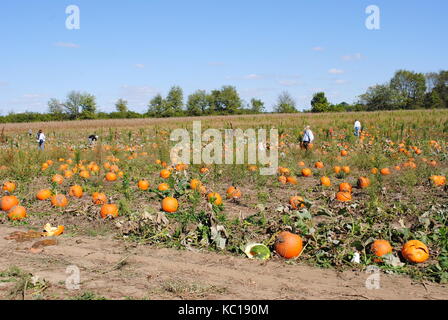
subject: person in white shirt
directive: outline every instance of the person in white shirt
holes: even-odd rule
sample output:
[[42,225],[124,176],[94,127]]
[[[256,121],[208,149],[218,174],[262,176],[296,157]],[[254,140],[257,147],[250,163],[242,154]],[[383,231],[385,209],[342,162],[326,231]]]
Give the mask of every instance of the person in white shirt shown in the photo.
[[39,130],[39,131],[37,135],[38,149],[40,150],[44,150],[45,140],[45,136],[42,130]]
[[355,135],[356,136],[358,137],[360,135],[361,129],[361,124],[359,120],[356,120],[354,125]]
[[310,126],[306,126],[305,129],[304,135],[302,140],[302,144],[305,149],[308,150],[309,145],[314,142],[314,137],[313,133],[310,128]]

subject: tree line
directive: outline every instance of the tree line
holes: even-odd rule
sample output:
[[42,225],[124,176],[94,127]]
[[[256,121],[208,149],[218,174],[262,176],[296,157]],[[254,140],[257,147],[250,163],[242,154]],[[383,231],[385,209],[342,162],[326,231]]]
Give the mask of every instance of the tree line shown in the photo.
[[[96,119],[142,118],[147,117],[164,117],[243,114],[256,114],[266,112],[265,104],[262,100],[254,98],[248,103],[242,99],[234,86],[227,86],[208,92],[204,90],[198,90],[187,97],[185,102],[182,88],[178,86],[172,86],[165,98],[159,93],[149,101],[147,112],[141,113],[130,111],[127,100],[119,99],[115,105],[116,111],[109,113],[99,112],[95,95],[74,91],[70,92],[64,102],[53,98],[48,101],[48,113],[31,112],[19,113],[11,113],[5,116],[0,116],[0,123],[17,122],[50,121]],[[311,101],[311,109],[302,112],[320,112],[369,111],[409,109],[427,109],[448,108],[448,71],[433,72],[424,74],[405,70],[398,70],[389,82],[369,87],[366,93],[362,94],[354,104],[343,103],[333,104],[329,102],[324,92],[315,93]],[[286,91],[279,95],[273,109],[273,113],[294,113],[298,112],[297,104],[294,98]]]

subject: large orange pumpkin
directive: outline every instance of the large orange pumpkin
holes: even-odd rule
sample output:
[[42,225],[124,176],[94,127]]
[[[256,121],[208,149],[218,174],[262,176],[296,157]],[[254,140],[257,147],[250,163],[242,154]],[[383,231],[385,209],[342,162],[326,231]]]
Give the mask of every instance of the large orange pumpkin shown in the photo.
[[12,220],[16,221],[17,220],[21,220],[27,217],[27,212],[25,207],[16,205],[18,206],[13,207],[8,213],[8,217]]
[[107,218],[109,216],[114,217],[112,218],[118,217],[119,213],[118,208],[115,204],[104,204],[101,208],[100,214],[103,219]]
[[171,213],[176,212],[178,208],[178,200],[172,197],[167,197],[162,200],[162,207],[163,211]]
[[164,179],[166,179],[170,177],[171,173],[169,170],[165,169],[164,169],[160,171],[160,177]]
[[19,204],[19,201],[17,197],[12,195],[6,195],[8,196],[3,196],[0,200],[0,209],[3,211],[8,211]]
[[67,198],[62,194],[56,194],[51,197],[51,202],[54,207],[63,207],[67,206],[68,202]]
[[36,198],[39,200],[45,200],[49,199],[52,195],[52,194],[51,190],[47,189],[42,189],[44,190],[40,190],[36,195]]
[[303,243],[302,238],[298,235],[285,231],[279,234],[276,241],[275,246],[275,250],[278,254],[284,258],[289,259],[295,258],[295,257],[299,256],[302,251],[303,247]]
[[429,259],[429,250],[427,246],[422,242],[418,240],[412,240],[407,242],[403,245],[402,250],[403,251],[401,251],[404,258],[409,261],[415,263],[422,263]]

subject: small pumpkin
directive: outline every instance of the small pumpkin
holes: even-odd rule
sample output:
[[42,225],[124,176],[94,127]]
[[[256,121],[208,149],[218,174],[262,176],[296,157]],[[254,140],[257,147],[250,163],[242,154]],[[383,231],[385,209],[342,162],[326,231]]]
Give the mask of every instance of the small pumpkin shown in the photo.
[[117,176],[116,173],[112,172],[108,172],[105,177],[106,180],[110,182],[116,181],[117,180]]
[[286,180],[288,181],[286,182],[293,185],[297,185],[298,183],[298,181],[296,177],[292,176],[288,176]]
[[222,198],[220,194],[215,192],[213,192],[208,194],[208,201],[215,204],[216,205],[221,205],[222,203]]
[[345,174],[349,174],[350,172],[350,167],[348,166],[344,166],[341,168],[342,170]]
[[384,168],[380,170],[381,175],[390,175],[391,173],[391,172],[389,168]]
[[[379,257],[381,257],[387,254],[388,254],[392,253],[393,249],[389,242],[386,240],[379,239],[381,240],[376,240],[372,243],[371,248],[372,253],[376,256]],[[378,262],[382,260],[378,259],[376,261]]]
[[51,197],[51,202],[54,207],[64,207],[68,205],[68,201],[66,197],[62,194],[56,194]]
[[141,180],[139,181],[138,182],[138,188],[141,190],[145,191],[149,189],[150,185],[150,183],[146,180]]
[[160,171],[160,177],[164,179],[166,179],[170,177],[171,176],[171,172],[169,170],[165,169],[164,169]]
[[162,183],[158,185],[158,191],[162,191],[161,192],[170,190],[170,186],[166,183]]
[[112,218],[118,217],[119,213],[117,205],[113,204],[104,204],[101,208],[101,209],[100,213],[102,218],[105,219],[109,216],[114,217]]
[[302,251],[303,247],[303,242],[302,238],[298,235],[287,231],[282,231],[277,237],[275,244],[275,250],[278,254],[284,258],[289,259],[295,258],[299,256]]
[[192,179],[190,182],[190,188],[193,190],[197,190],[202,184],[200,180],[196,179]]
[[42,201],[51,198],[52,194],[51,190],[47,189],[42,189],[44,190],[40,190],[36,195],[36,197],[37,199]]
[[21,220],[27,217],[27,212],[25,207],[17,205],[10,210],[8,212],[8,218],[14,221]]
[[323,162],[319,161],[315,163],[315,168],[321,169],[325,167],[324,166]]
[[347,202],[352,200],[352,194],[350,192],[346,192],[342,191],[344,192],[338,192],[336,195],[336,199],[339,201],[343,202]]
[[287,178],[284,176],[282,175],[278,177],[278,181],[282,184],[286,184],[287,182]]
[[92,200],[94,204],[99,205],[103,205],[107,203],[107,198],[106,194],[98,192],[94,192],[92,195]]
[[345,182],[344,182],[339,185],[339,191],[342,192],[347,192],[351,193],[352,191],[352,187],[349,183]]
[[360,177],[357,182],[357,184],[358,188],[363,189],[368,188],[370,185],[370,179],[366,177]]
[[290,196],[289,202],[292,208],[295,209],[303,208],[305,207],[304,198],[300,196],[292,196],[291,198]]
[[10,193],[13,193],[16,189],[16,184],[14,182],[8,181],[4,183],[2,188],[5,192],[6,191]]
[[178,209],[179,203],[178,205],[178,200],[172,197],[167,197],[162,200],[162,207],[163,211],[171,213],[176,212]]
[[8,196],[3,196],[0,200],[0,208],[1,210],[6,212],[10,210],[19,204],[19,201],[17,197],[12,195],[6,195]]
[[69,195],[73,197],[80,198],[82,198],[83,194],[83,190],[81,186],[78,185],[74,185],[69,188]]
[[329,177],[323,176],[325,177],[321,177],[320,180],[322,186],[326,187],[330,187],[331,185],[331,181]]
[[89,179],[91,175],[90,176],[90,172],[86,170],[82,170],[81,172],[80,170],[79,176],[84,179]]
[[53,176],[51,181],[54,183],[56,183],[60,185],[63,183],[64,179],[65,178],[61,175],[57,174]]
[[305,168],[301,170],[301,172],[302,176],[307,177],[308,177],[312,176],[312,172],[311,169],[307,168]]

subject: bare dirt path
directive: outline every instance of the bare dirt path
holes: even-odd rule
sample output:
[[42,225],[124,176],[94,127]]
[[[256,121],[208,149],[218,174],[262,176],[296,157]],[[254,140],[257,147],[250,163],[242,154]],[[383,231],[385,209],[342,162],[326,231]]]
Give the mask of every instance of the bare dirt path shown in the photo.
[[[294,265],[274,260],[266,262],[253,261],[243,258],[205,252],[182,251],[170,249],[159,249],[141,245],[137,245],[107,237],[58,237],[58,245],[45,247],[41,253],[29,252],[34,241],[21,243],[3,239],[12,232],[23,229],[0,226],[0,272],[15,266],[40,278],[46,280],[46,286],[33,295],[33,290],[29,290],[13,298],[70,299],[88,292],[109,299],[260,299],[448,299],[448,289],[446,285],[417,282],[409,278],[396,275],[381,274],[381,288],[377,290],[367,290],[364,285],[368,275],[362,272],[325,270],[301,265]],[[65,284],[67,276],[66,269],[70,264],[79,267],[81,281],[79,290],[67,290]],[[9,300],[18,281],[2,282],[0,284],[0,298]]]

